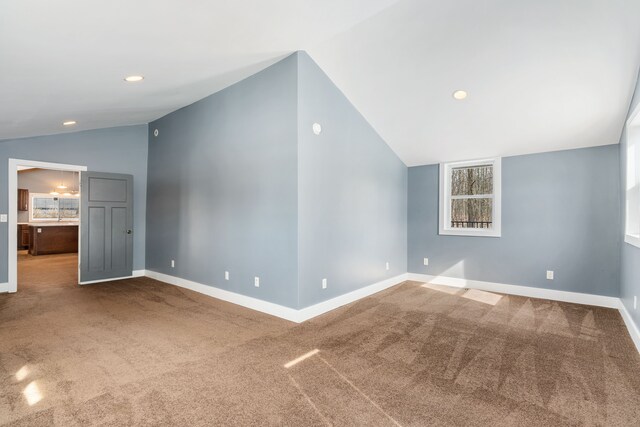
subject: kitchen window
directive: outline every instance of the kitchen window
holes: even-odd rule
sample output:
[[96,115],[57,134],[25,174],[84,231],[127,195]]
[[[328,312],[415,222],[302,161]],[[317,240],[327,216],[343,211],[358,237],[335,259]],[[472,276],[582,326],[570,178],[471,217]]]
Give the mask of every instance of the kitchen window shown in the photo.
[[439,234],[444,235],[473,236],[500,237],[501,233],[501,158],[496,158],[482,160],[442,163],[440,167],[440,215]]
[[30,221],[75,221],[79,220],[79,197],[75,196],[71,196],[43,194],[34,193],[31,197],[30,214]]

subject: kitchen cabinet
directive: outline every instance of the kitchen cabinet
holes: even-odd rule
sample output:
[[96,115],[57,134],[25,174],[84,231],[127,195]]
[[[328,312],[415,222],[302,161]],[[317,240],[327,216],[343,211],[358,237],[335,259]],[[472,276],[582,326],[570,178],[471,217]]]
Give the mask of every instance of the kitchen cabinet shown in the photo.
[[28,224],[18,224],[17,229],[17,242],[18,250],[23,250],[29,248],[29,237],[30,233]]
[[34,256],[47,254],[74,253],[78,253],[78,225],[74,224],[62,224],[51,223],[47,224],[37,225],[30,224],[29,245],[29,254]]
[[27,189],[18,189],[18,211],[28,211],[29,209],[29,190]]

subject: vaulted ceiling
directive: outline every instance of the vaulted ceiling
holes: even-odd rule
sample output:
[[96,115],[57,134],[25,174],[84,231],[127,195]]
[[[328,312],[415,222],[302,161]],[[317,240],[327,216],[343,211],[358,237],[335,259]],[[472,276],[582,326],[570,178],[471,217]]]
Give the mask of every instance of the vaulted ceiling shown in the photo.
[[[454,0],[278,0],[192,1],[4,0],[0,2],[0,139],[12,138],[148,122],[247,77],[296,50],[307,50],[406,164],[415,165],[448,160],[528,153],[618,143],[640,64],[640,2],[624,0]],[[124,83],[123,77],[134,74],[145,75],[143,83]],[[452,93],[460,89],[469,92],[465,101],[454,100]],[[62,126],[63,120],[77,120],[72,130]]]

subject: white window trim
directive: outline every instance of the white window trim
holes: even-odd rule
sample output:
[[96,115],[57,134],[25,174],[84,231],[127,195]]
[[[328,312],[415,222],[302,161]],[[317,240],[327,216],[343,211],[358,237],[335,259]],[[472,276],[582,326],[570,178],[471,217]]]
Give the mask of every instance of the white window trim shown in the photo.
[[[626,243],[640,248],[640,233],[636,234],[630,231],[629,219],[630,211],[632,211],[636,222],[640,221],[640,195],[636,194],[637,199],[634,207],[630,206],[629,193],[630,187],[640,187],[640,103],[634,110],[626,123],[627,151],[625,170],[626,170],[624,199],[625,201],[624,208],[625,212],[624,231],[624,240]],[[630,169],[630,163],[635,167]]]
[[[466,236],[487,237],[501,237],[501,157],[494,158],[466,161],[440,163],[440,169],[439,232],[440,235]],[[493,166],[493,189],[492,228],[488,229],[474,228],[459,229],[451,227],[451,199],[456,197],[451,195],[451,169],[458,167],[467,167],[483,165],[489,164]],[[482,197],[480,196],[470,196],[473,197]],[[488,196],[482,196],[484,199]]]
[[[45,198],[80,199],[78,197],[71,195],[72,196],[62,195],[54,195],[47,193],[30,193],[29,196],[30,200],[29,211],[29,222],[58,222],[58,219],[50,218],[33,218],[33,205],[34,207],[33,199],[37,197],[40,198]],[[79,218],[65,218],[59,222],[79,222]]]

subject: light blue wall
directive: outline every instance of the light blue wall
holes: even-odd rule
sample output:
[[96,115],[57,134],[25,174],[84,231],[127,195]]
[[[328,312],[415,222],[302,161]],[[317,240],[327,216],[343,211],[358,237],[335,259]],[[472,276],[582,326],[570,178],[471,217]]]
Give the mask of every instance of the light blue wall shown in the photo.
[[[406,199],[407,169],[404,165],[309,57],[306,53],[298,52],[261,72],[205,99],[171,114],[149,125],[147,268],[153,270],[294,308],[304,307],[405,272],[406,268]],[[315,136],[310,129],[315,120],[325,126],[321,136]],[[254,288],[253,276],[261,276],[261,288]],[[322,277],[328,279],[328,290],[321,290]],[[230,271],[231,281],[224,281],[224,270]],[[176,268],[170,268],[170,259],[176,259]],[[159,130],[159,137],[153,137],[154,128]],[[390,271],[385,270],[385,262],[390,262]]]
[[[147,269],[190,280],[291,307],[297,307],[297,127],[296,123],[297,71],[297,56],[292,56],[240,82],[191,105],[165,116],[149,125],[148,205],[147,230]],[[254,287],[254,276],[260,276],[260,288]],[[230,271],[230,281],[224,281],[224,271]],[[176,268],[169,267],[171,259],[176,260]],[[159,137],[153,137],[153,129],[158,129]]]
[[[621,280],[620,296],[627,310],[630,314],[636,325],[640,328],[640,307],[636,310],[633,309],[633,297],[637,296],[640,301],[640,249],[622,241]],[[626,176],[626,162],[627,138],[626,129],[623,132],[620,143],[620,161],[621,177]],[[631,114],[640,102],[640,79],[635,87],[635,94],[629,110]],[[620,191],[622,204],[621,208],[624,213],[624,196],[625,188],[623,184]],[[624,221],[621,225],[622,235],[624,235]]]
[[[145,269],[145,231],[147,176],[147,125],[139,125],[86,131],[39,137],[0,141],[0,173],[4,185],[0,185],[0,212],[6,213],[8,209],[8,199],[6,181],[8,174],[8,159],[13,158],[87,166],[89,170],[95,171],[132,174],[134,178],[134,269]],[[7,282],[7,269],[8,231],[6,222],[0,225],[0,282]]]
[[[620,278],[620,234],[619,149],[617,144],[599,147],[502,158],[502,238],[446,236],[438,236],[438,215],[439,183],[438,164],[409,168],[408,272],[419,273],[610,296],[618,297]],[[555,270],[555,281],[546,280],[546,270]],[[429,257],[429,266],[423,266],[423,257]]]
[[[301,308],[406,272],[407,168],[347,99],[305,52],[299,52],[298,99],[299,128],[298,171],[299,245],[299,304]],[[317,136],[311,131],[314,121],[322,125],[322,133]],[[328,288],[322,289],[322,278],[327,278]],[[385,262],[390,262],[390,271],[385,270]]]

